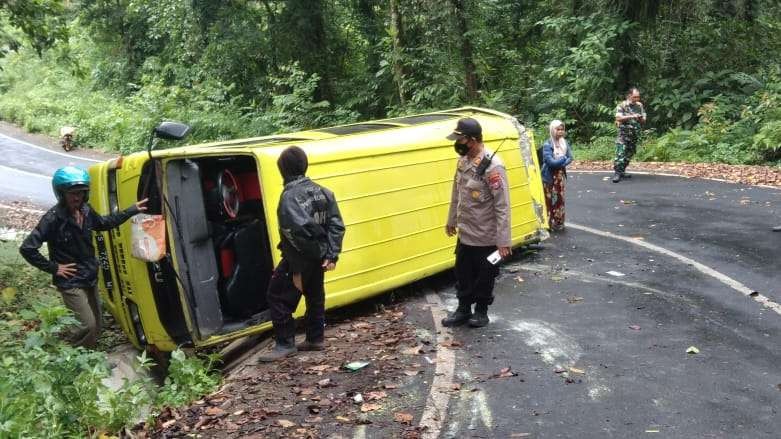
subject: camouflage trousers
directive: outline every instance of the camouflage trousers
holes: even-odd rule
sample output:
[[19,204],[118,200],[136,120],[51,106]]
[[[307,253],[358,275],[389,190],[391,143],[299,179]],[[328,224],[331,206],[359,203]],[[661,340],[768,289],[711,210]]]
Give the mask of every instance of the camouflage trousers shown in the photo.
[[624,143],[616,143],[616,150],[614,162],[614,171],[620,173],[624,173],[631,159],[636,153],[636,143],[632,142],[626,142]]

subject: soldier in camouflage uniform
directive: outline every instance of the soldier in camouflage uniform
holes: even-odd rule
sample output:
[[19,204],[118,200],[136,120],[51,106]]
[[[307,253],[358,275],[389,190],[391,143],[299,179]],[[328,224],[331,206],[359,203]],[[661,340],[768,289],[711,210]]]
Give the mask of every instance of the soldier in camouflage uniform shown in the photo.
[[626,168],[636,151],[637,145],[643,124],[646,122],[646,114],[643,106],[640,100],[640,90],[634,87],[627,92],[626,99],[616,107],[615,120],[618,127],[618,133],[616,143],[616,153],[614,163],[614,175],[612,179],[612,183],[617,183],[623,178],[630,178],[631,176],[625,173]]
[[[482,128],[477,120],[470,118],[459,119],[456,129],[447,139],[455,140],[455,150],[460,155],[454,180],[446,229],[447,236],[457,235],[455,272],[457,284],[458,308],[441,321],[444,326],[455,326],[467,323],[473,327],[482,327],[489,323],[487,312],[488,306],[493,303],[493,291],[495,279],[499,272],[498,267],[487,260],[488,256],[497,250],[503,259],[511,254],[509,193],[505,168],[500,158],[486,151],[482,142]],[[475,304],[475,311],[472,315],[472,304]]]

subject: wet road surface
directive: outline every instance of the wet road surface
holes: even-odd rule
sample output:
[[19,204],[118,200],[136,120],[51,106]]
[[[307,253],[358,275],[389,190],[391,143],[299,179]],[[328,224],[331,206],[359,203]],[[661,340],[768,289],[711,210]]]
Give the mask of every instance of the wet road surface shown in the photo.
[[0,135],[0,203],[11,201],[24,201],[43,208],[48,208],[56,201],[51,188],[51,177],[56,169],[66,166],[76,166],[86,169],[97,161],[86,157],[78,152],[67,153],[39,146],[1,134]]
[[[701,438],[776,438],[781,428],[781,314],[755,301],[760,294],[772,303],[781,303],[781,233],[771,233],[770,227],[781,221],[781,191],[694,179],[641,175],[615,185],[606,180],[607,173],[583,174],[571,173],[567,188],[567,230],[542,243],[537,251],[518,256],[504,264],[495,292],[496,300],[490,310],[491,324],[484,329],[456,328],[451,333],[464,346],[455,350],[454,381],[462,387],[452,395],[439,437],[627,438],[632,437]],[[457,303],[452,285],[440,285],[438,294],[450,310]],[[632,244],[633,240],[653,245],[649,248]],[[689,347],[698,348],[699,354],[686,353]],[[508,367],[505,377],[494,377]],[[626,240],[612,238],[610,234],[630,238]],[[742,293],[734,285],[748,288]]]

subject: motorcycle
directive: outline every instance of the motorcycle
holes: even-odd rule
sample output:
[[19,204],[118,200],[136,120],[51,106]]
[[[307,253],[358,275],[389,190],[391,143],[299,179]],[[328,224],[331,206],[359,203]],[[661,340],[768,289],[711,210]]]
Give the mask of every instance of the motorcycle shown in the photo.
[[59,143],[62,148],[67,152],[71,151],[75,146],[74,139],[75,131],[74,127],[65,126],[60,129],[60,139]]

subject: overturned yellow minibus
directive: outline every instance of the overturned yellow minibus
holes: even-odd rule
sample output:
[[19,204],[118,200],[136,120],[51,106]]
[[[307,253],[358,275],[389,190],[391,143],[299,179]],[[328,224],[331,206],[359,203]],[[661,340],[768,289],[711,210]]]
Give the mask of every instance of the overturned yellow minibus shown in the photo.
[[[106,305],[136,347],[169,352],[179,346],[203,347],[270,329],[265,293],[272,270],[281,257],[275,246],[279,239],[276,209],[283,186],[276,164],[279,153],[292,144],[305,150],[309,158],[308,177],[334,191],[347,229],[337,270],[326,273],[326,308],[346,305],[453,267],[455,239],[444,233],[457,157],[447,137],[460,117],[473,117],[481,122],[486,149],[497,152],[505,164],[509,181],[513,246],[547,238],[543,190],[531,133],[509,115],[486,109],[468,107],[444,111],[257,138],[219,142],[132,154],[91,167],[91,204],[100,214],[108,214],[148,196],[149,214],[162,214],[165,221],[166,256],[154,263],[132,258],[130,224],[94,235],[99,262],[99,287]],[[303,300],[295,316],[303,316]],[[161,131],[162,137],[175,135]]]

